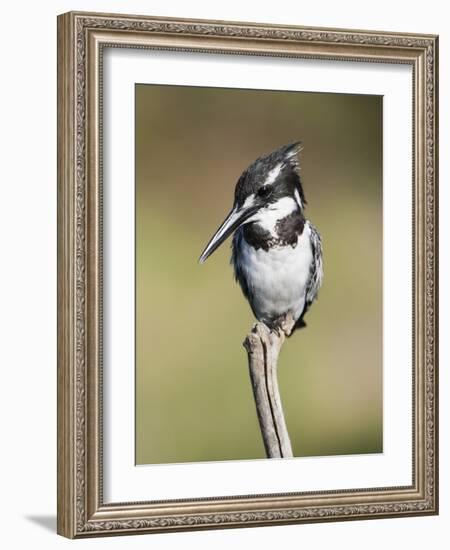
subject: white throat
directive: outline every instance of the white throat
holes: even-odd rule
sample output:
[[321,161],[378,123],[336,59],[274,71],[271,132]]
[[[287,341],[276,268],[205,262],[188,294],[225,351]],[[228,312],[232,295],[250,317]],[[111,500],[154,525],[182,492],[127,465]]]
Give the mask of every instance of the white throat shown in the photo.
[[272,236],[276,237],[275,225],[281,219],[287,216],[299,208],[299,204],[291,197],[282,197],[274,203],[270,204],[256,212],[252,217],[248,219],[246,223],[252,222],[256,222],[264,229],[270,232]]

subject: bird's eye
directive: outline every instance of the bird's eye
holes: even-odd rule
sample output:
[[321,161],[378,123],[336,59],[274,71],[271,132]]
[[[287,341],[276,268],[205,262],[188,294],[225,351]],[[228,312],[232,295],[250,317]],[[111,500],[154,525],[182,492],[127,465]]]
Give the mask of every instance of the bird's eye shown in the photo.
[[257,191],[257,193],[258,197],[262,198],[266,198],[270,195],[271,191],[271,186],[267,185],[262,187]]

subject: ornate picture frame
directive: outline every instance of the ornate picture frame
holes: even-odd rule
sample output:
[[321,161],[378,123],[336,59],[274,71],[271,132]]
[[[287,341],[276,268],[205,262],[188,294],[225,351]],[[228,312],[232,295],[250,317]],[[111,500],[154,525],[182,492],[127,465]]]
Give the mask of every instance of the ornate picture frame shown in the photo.
[[[58,533],[69,538],[157,532],[424,515],[438,514],[438,273],[438,163],[438,37],[431,35],[296,27],[246,23],[71,12],[58,16]],[[102,220],[103,196],[102,115],[103,53],[106,48],[125,48],[223,54],[380,63],[403,64],[412,67],[413,90],[412,121],[413,134],[412,169],[412,209],[413,290],[412,365],[412,481],[411,485],[353,489],[329,490],[201,498],[153,499],[150,491],[146,502],[104,502],[103,450],[103,225]]]

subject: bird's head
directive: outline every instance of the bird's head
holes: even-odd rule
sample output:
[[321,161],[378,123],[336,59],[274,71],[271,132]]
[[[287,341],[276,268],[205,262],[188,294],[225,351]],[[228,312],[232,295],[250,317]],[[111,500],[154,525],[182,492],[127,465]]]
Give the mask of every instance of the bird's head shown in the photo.
[[211,239],[200,257],[199,261],[203,263],[234,231],[244,224],[248,223],[261,222],[264,218],[274,216],[283,217],[298,208],[303,211],[306,202],[300,178],[299,163],[298,155],[301,149],[301,141],[284,146],[272,152],[257,159],[243,172],[236,185],[233,208]]

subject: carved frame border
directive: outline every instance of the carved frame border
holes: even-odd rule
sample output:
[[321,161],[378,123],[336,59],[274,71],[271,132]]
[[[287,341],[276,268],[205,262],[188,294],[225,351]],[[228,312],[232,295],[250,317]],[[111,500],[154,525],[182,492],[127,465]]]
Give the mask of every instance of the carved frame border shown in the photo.
[[[245,23],[70,12],[58,17],[58,527],[58,533],[71,538],[105,535],[248,526],[433,514],[438,513],[438,418],[437,414],[438,320],[438,220],[437,125],[438,103],[438,36],[281,26]],[[413,486],[273,495],[257,495],[157,502],[104,504],[102,496],[102,294],[102,187],[101,124],[102,50],[104,46],[224,53],[354,60],[373,62],[407,63],[413,66],[414,105],[413,258],[414,283],[413,358],[414,367]]]

